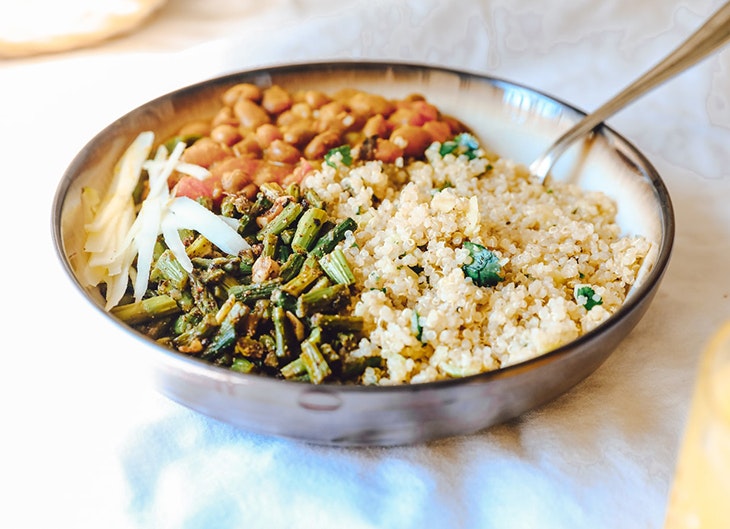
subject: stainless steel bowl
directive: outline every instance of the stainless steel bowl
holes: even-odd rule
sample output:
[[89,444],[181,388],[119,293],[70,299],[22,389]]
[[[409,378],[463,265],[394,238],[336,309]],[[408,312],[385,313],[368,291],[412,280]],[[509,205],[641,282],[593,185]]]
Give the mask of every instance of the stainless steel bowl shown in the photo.
[[[150,339],[119,322],[119,331],[133,334],[154,359],[154,377],[162,393],[185,406],[247,430],[330,445],[392,445],[419,442],[478,431],[511,418],[554,399],[594,372],[644,315],[657,289],[669,261],[674,235],[674,215],[668,191],[654,168],[636,148],[605,125],[590,138],[568,151],[554,168],[554,178],[576,182],[585,189],[601,190],[618,201],[618,220],[624,232],[646,236],[653,242],[652,263],[621,309],[595,330],[547,354],[498,371],[453,380],[405,386],[377,387],[308,384],[242,374],[215,367],[159,346]],[[264,86],[276,84],[292,89],[313,88],[331,92],[343,87],[355,87],[394,97],[420,92],[444,111],[464,121],[490,149],[508,158],[527,163],[584,114],[571,106],[532,89],[490,77],[424,65],[359,62],[289,65],[236,73],[177,90],[138,107],[108,126],[89,142],[71,163],[58,187],[53,206],[53,234],[60,261],[91,306],[105,313],[99,291],[82,287],[78,279],[76,258],[82,246],[81,188],[90,184],[103,190],[111,177],[113,164],[139,132],[152,129],[161,138],[172,134],[186,121],[213,115],[221,93],[234,83],[251,82]]]

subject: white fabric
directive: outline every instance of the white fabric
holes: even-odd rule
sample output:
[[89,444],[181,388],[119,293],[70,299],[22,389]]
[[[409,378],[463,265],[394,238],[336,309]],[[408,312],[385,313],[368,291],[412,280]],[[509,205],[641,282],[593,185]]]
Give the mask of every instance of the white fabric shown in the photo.
[[616,115],[609,123],[642,150],[660,171],[673,197],[677,218],[677,238],[671,265],[647,316],[596,373],[560,399],[517,419],[475,435],[418,446],[353,450],[317,447],[243,432],[186,409],[160,396],[140,366],[143,354],[135,341],[119,333],[74,290],[54,253],[49,230],[51,202],[59,178],[73,157],[96,132],[133,107],[177,87],[223,73],[264,64],[343,57],[355,57],[429,62],[486,73],[536,87],[587,110],[595,108],[681,41],[722,3],[716,0],[616,0],[612,2],[509,0],[400,2],[380,0],[268,0],[264,2],[172,0],[138,32],[91,49],[0,63],[0,150],[3,187],[1,280],[3,308],[0,401],[2,423],[0,527],[17,528],[260,528],[661,528],[699,352],[712,332],[730,316],[730,148],[730,48],[719,53]]

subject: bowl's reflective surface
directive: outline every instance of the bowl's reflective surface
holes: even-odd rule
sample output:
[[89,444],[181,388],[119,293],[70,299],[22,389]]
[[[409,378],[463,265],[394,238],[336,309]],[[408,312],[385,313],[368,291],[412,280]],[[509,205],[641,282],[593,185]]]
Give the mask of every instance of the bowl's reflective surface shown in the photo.
[[[634,288],[622,309],[601,326],[571,343],[538,358],[497,371],[460,379],[411,386],[373,387],[331,385],[318,386],[240,374],[212,366],[161,347],[143,335],[120,324],[120,331],[131,333],[154,359],[155,379],[162,393],[190,408],[248,430],[333,445],[388,445],[418,442],[477,431],[516,416],[557,397],[592,373],[636,324],[648,308],[668,263],[674,236],[674,219],[670,198],[660,177],[640,152],[613,131],[603,126],[594,136],[569,150],[554,168],[554,177],[578,183],[582,188],[601,190],[618,201],[618,220],[624,232],[643,235],[654,242],[651,266],[646,268],[641,284]],[[450,70],[416,65],[344,62],[338,63],[294,65],[237,73],[181,89],[150,102],[128,113],[101,132],[77,155],[60,182],[53,208],[54,237],[61,261],[81,291],[98,310],[104,310],[99,292],[82,288],[77,278],[75,256],[80,254],[83,234],[79,199],[82,186],[104,187],[110,179],[114,162],[139,132],[153,129],[159,138],[173,134],[184,122],[213,115],[220,93],[237,82],[253,82],[263,86],[277,84],[291,89],[312,88],[331,92],[344,87],[354,87],[394,97],[420,92],[445,112],[459,118],[475,131],[484,145],[503,156],[527,164],[583,114],[577,110],[536,91],[496,79]]]

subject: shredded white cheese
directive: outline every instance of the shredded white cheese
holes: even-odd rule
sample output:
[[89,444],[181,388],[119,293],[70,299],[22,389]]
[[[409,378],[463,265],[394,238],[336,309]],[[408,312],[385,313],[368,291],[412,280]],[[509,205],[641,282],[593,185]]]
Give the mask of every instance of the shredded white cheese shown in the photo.
[[[85,225],[86,236],[87,270],[82,275],[89,285],[95,286],[103,282],[107,284],[106,311],[116,306],[124,295],[131,277],[134,282],[134,299],[140,301],[148,286],[155,244],[158,236],[162,233],[165,243],[186,271],[192,272],[193,266],[178,232],[184,228],[194,230],[206,237],[222,251],[234,255],[250,247],[229,222],[190,198],[171,196],[167,179],[175,170],[202,180],[210,175],[206,168],[179,161],[186,144],[179,142],[170,154],[164,146],[159,146],[153,160],[147,160],[155,137],[152,132],[142,132],[125,152],[115,168],[115,176],[103,200],[99,203],[89,200],[87,214],[91,213],[92,220]],[[149,191],[137,214],[132,195],[143,169],[147,171],[149,179]]]

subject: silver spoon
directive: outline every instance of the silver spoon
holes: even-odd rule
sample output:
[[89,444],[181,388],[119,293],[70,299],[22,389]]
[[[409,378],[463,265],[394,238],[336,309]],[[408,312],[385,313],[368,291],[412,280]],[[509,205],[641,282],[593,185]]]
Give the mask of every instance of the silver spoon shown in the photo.
[[530,164],[529,169],[534,177],[544,182],[555,162],[573,142],[592,131],[610,116],[637,98],[668,79],[694,65],[724,44],[730,37],[730,1],[720,8],[693,34],[663,60],[596,110],[582,119],[560,137],[542,154]]

